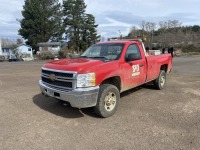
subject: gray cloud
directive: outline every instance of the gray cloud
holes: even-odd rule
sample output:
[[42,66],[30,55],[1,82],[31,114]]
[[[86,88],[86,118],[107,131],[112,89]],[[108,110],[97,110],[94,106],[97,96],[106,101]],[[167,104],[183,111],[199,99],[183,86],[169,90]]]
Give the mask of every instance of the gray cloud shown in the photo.
[[122,35],[125,36],[126,36],[129,31],[130,27],[128,26],[117,26],[119,25],[113,26],[108,26],[110,25],[106,26],[106,25],[104,26],[100,26],[98,29],[99,33],[102,33],[99,35],[106,37],[118,37],[120,33],[120,31]]
[[18,34],[18,29],[20,28],[19,23],[15,20],[22,18],[21,14],[22,6],[24,2],[23,0],[17,0],[13,1],[1,0],[0,11],[0,37],[4,37],[19,38],[20,36]]
[[[86,13],[90,13],[94,15],[96,19],[96,23],[99,24],[98,29],[98,34],[109,37],[115,36],[119,35],[119,29],[123,35],[127,35],[129,31],[130,27],[134,25],[139,27],[143,20],[147,21],[151,21],[157,23],[160,21],[174,20],[175,19],[180,21],[184,25],[193,25],[195,24],[200,25],[200,19],[199,21],[200,11],[199,12],[200,0],[179,0],[175,1],[169,0],[153,0],[149,1],[133,0],[99,0],[98,2],[93,0],[85,0],[87,6]],[[19,22],[15,21],[22,18],[21,13],[24,4],[24,0],[1,0],[0,11],[0,37],[4,36],[11,37],[19,37],[18,33],[18,29],[20,28]],[[63,0],[59,0],[60,2]]]
[[115,12],[117,11],[106,11],[108,12],[104,12],[104,15],[115,20],[119,22],[123,22],[129,24],[137,24],[142,23],[140,22],[145,19],[143,18],[145,17],[137,16],[134,14],[129,12],[119,11]]
[[195,13],[184,13],[186,12],[181,13],[179,12],[175,13],[171,13],[167,15],[159,16],[142,16],[138,15],[138,16],[133,13],[129,13],[125,11],[118,11],[120,12],[112,11],[107,11],[103,13],[102,12],[102,16],[98,15],[96,18],[99,25],[98,31],[100,32],[98,33],[103,33],[102,35],[110,37],[111,36],[117,36],[119,30],[121,31],[123,35],[128,35],[128,34],[130,27],[134,25],[135,26],[140,27],[142,21],[147,21],[154,22],[158,24],[161,21],[176,20],[180,21],[183,25],[190,25],[199,24],[199,20],[197,16],[195,16]]
[[200,14],[199,8],[200,2],[199,0],[179,0],[175,1],[169,0],[161,0],[163,1],[157,0],[146,1],[136,0],[115,0],[106,1],[108,0],[103,0],[99,3],[93,0],[85,0],[87,4],[87,12],[94,14],[96,20],[99,25],[98,29],[99,33],[108,36],[116,36],[118,30],[122,31],[123,35],[127,35],[130,27],[134,25],[139,27],[142,21],[149,21],[157,23],[160,21],[174,20],[175,19],[180,21],[184,25],[189,25],[200,24],[200,20],[198,19]]
[[198,21],[199,23],[199,20],[197,16],[195,16],[195,13],[171,13],[173,14],[168,14],[170,15],[165,18],[169,19],[173,19],[171,18],[178,20],[180,20],[180,22],[184,23],[187,22],[191,22],[189,23],[193,24]]

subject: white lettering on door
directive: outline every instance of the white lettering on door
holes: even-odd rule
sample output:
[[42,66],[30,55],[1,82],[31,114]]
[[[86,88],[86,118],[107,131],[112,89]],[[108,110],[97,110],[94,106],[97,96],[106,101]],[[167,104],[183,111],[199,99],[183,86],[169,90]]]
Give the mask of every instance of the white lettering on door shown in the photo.
[[139,65],[133,65],[132,68],[132,76],[136,76],[140,75],[140,70]]

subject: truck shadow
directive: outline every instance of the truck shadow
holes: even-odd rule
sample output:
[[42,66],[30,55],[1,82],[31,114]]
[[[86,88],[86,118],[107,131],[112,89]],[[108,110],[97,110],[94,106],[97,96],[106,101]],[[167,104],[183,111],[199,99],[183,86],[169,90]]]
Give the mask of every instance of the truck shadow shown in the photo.
[[[98,116],[94,113],[94,112],[93,108],[84,108],[80,109],[71,107],[70,105],[64,102],[57,100],[54,98],[49,97],[45,97],[45,96],[41,94],[38,94],[33,97],[33,103],[42,109],[58,116],[60,116],[66,118],[80,118],[85,116],[86,115],[95,118],[102,118]],[[147,84],[129,90],[121,93],[120,96],[121,98],[129,95],[142,89],[151,89],[155,90],[155,89],[151,84]]]
[[71,107],[69,104],[63,102],[50,97],[46,97],[41,94],[38,94],[33,97],[33,103],[42,109],[58,116],[60,116],[64,118],[80,118],[85,116],[83,115],[87,115],[95,118],[99,118],[99,117],[95,115],[92,108],[88,108],[80,109]]
[[121,93],[120,96],[121,98],[134,93],[135,92],[136,92],[142,89],[147,89],[158,90],[154,87],[153,83],[147,83],[145,84],[134,88]]

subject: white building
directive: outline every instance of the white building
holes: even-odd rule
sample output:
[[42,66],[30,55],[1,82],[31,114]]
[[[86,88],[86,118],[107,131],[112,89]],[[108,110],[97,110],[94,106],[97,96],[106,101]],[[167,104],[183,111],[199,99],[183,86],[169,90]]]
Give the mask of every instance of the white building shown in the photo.
[[58,54],[58,53],[61,49],[61,47],[62,43],[60,42],[44,42],[42,43],[38,43],[37,46],[39,46],[39,51],[42,52],[48,51],[52,53],[53,54]]
[[[24,44],[20,44],[22,45],[10,45],[9,47],[9,45],[1,47],[1,50],[2,56],[6,59],[16,58],[19,57],[26,61],[33,60],[33,54],[32,47]],[[19,56],[16,56],[17,55]]]
[[21,58],[25,61],[33,60],[34,58],[33,56],[33,52],[32,47],[24,44],[22,45],[20,45],[17,47],[16,48]]
[[9,45],[11,46],[3,46],[1,47],[2,51],[2,55],[5,59],[9,59],[10,57],[14,55],[14,51],[15,47],[14,45]]

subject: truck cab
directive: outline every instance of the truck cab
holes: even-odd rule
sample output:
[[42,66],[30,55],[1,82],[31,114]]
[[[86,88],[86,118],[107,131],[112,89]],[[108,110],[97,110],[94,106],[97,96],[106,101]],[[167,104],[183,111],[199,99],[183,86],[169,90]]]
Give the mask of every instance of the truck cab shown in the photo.
[[136,39],[132,40],[111,41],[98,43],[88,48],[79,58],[73,59],[66,59],[58,60],[46,63],[42,68],[42,78],[39,83],[42,94],[57,98],[63,101],[69,102],[72,107],[82,108],[93,107],[97,115],[104,117],[110,117],[116,112],[120,99],[120,93],[127,90],[152,81],[157,89],[162,89],[165,87],[166,79],[166,74],[170,72],[172,67],[172,60],[171,55],[167,54],[146,56],[144,46],[141,40]]

